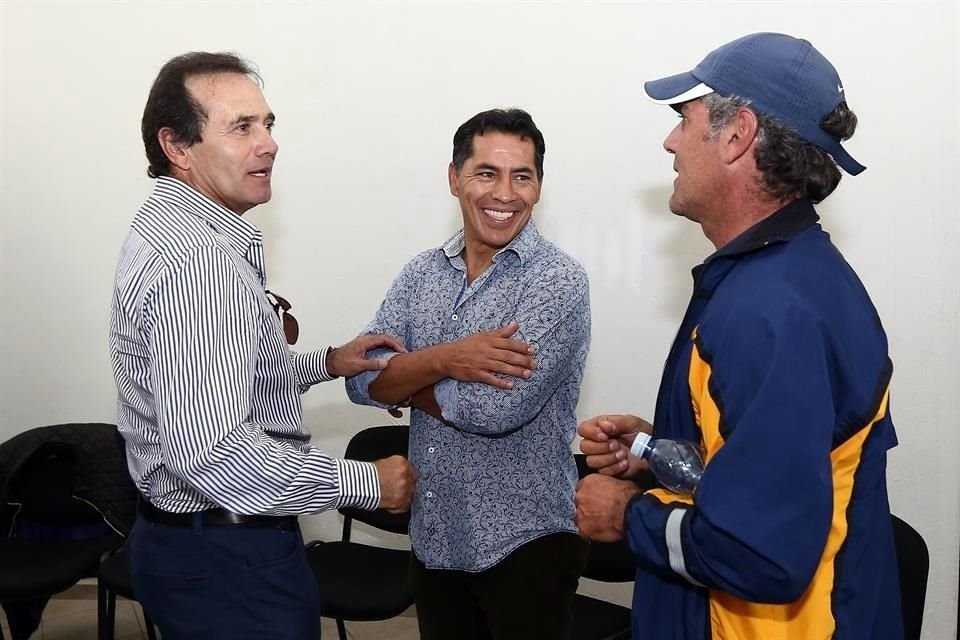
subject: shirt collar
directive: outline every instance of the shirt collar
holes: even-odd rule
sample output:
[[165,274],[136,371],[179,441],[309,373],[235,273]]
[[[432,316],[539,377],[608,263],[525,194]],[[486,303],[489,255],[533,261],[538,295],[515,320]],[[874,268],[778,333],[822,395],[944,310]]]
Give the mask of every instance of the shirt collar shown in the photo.
[[[532,256],[541,239],[540,235],[534,223],[531,219],[511,242],[496,253],[493,258],[495,263],[501,254],[509,252],[517,256],[522,267],[524,260]],[[462,253],[465,247],[464,231],[462,228],[442,245],[441,249],[448,259],[452,259]]]
[[787,242],[812,225],[818,222],[819,217],[810,201],[805,199],[800,199],[786,205],[761,221],[756,223],[706,259],[705,263],[722,256],[734,256],[750,252],[772,244]]
[[153,197],[171,202],[202,220],[219,233],[226,237],[231,246],[241,255],[245,255],[254,241],[262,243],[262,232],[253,224],[245,220],[239,215],[218,204],[191,186],[175,178],[160,175],[156,180],[153,193]]

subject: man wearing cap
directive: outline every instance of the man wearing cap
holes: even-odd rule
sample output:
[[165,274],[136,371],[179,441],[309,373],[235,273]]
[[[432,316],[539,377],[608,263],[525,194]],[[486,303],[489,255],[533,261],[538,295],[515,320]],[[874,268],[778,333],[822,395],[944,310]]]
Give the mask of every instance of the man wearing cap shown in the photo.
[[[577,521],[583,535],[602,541],[625,537],[638,562],[633,609],[633,636],[646,639],[899,639],[903,637],[896,567],[885,478],[886,451],[897,444],[888,406],[891,371],[886,338],[874,307],[860,281],[820,227],[814,207],[834,190],[841,176],[836,165],[854,176],[864,170],[840,145],[857,127],[836,69],[808,42],[779,34],[762,33],[743,37],[712,52],[693,71],[644,84],[647,96],[680,112],[681,120],[664,142],[677,175],[669,205],[672,212],[698,222],[717,250],[693,271],[695,289],[664,369],[653,424],[633,416],[598,416],[579,425],[588,464],[601,472],[582,480],[577,491]],[[647,467],[631,450],[639,433],[700,443],[707,466],[692,498],[657,488],[643,492],[631,480]]]

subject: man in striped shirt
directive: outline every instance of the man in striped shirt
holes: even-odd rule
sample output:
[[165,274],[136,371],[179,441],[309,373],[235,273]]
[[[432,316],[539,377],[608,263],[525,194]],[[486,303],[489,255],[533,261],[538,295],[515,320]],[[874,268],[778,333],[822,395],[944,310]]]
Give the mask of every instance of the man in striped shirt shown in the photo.
[[385,361],[364,358],[372,348],[403,349],[391,336],[361,336],[342,347],[295,354],[288,349],[284,328],[265,290],[262,232],[240,216],[271,197],[271,173],[278,148],[271,134],[274,120],[248,64],[232,54],[189,53],[167,62],[155,80],[143,115],[142,133],[155,189],[135,217],[120,256],[111,314],[110,349],[118,391],[118,427],[125,439],[129,470],[144,500],[128,543],[135,592],[165,638],[314,638],[320,636],[316,584],[305,558],[296,516],[347,506],[407,510],[417,475],[404,457],[396,456],[370,463],[333,459],[309,445],[310,435],[303,428],[299,395],[315,383],[385,367]]

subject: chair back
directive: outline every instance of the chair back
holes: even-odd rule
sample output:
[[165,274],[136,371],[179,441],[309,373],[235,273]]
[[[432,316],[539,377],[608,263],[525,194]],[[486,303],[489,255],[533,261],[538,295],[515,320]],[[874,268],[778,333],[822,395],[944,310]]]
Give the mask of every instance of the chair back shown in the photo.
[[[407,456],[408,451],[409,425],[387,425],[370,427],[362,430],[353,436],[348,443],[344,457],[348,459],[369,462],[395,455]],[[345,517],[344,530],[344,540],[349,540],[350,520],[354,519],[379,529],[398,534],[408,534],[410,513],[392,514],[384,510],[369,511],[346,506],[338,511]]]
[[908,524],[896,516],[891,515],[897,560],[905,640],[920,640],[929,568],[929,555],[927,547],[921,535]]
[[[71,446],[74,452],[74,472],[72,476],[72,493],[79,501],[92,505],[115,531],[124,534],[130,530],[135,519],[137,491],[128,472],[123,440],[115,425],[102,423],[70,423],[36,427],[22,432],[0,444],[0,505],[8,502],[6,494],[10,489],[10,479],[14,472],[22,468],[39,448],[53,443]],[[0,515],[5,526],[9,521]]]
[[77,461],[77,452],[74,446],[60,442],[45,442],[11,471],[7,479],[7,486],[3,492],[6,500],[21,505],[16,517],[23,517],[35,523],[53,525],[93,524],[102,522],[102,517],[96,509],[74,496]]

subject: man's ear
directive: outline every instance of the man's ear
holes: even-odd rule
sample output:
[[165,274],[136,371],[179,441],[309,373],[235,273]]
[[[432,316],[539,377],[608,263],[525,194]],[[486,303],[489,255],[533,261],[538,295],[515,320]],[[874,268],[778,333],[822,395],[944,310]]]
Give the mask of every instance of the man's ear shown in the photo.
[[186,151],[188,147],[181,142],[176,140],[176,135],[173,129],[169,127],[163,127],[157,133],[159,144],[172,165],[184,172],[188,171],[190,167],[190,159]]
[[724,156],[728,164],[735,162],[751,150],[758,134],[759,122],[756,113],[748,108],[740,107],[734,117],[724,130]]
[[448,167],[448,181],[451,194],[456,197],[459,197],[459,188],[458,179],[459,173],[452,161]]

